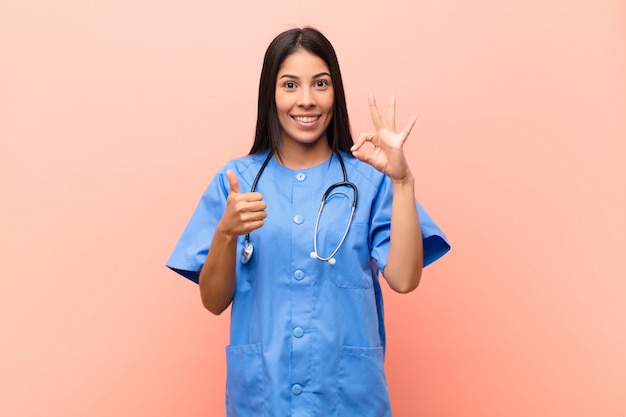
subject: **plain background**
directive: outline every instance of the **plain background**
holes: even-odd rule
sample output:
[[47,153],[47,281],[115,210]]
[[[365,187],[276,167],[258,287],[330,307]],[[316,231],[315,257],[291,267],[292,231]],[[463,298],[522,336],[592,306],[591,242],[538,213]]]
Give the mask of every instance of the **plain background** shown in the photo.
[[449,236],[453,252],[427,269],[418,291],[402,296],[385,289],[389,344],[386,364],[395,416],[454,416],[617,417],[626,415],[626,167],[626,5],[622,0],[436,1],[339,1],[57,0],[0,0],[0,416],[224,416],[224,347],[228,342],[228,313],[216,318],[202,309],[196,286],[163,267],[208,181],[225,160],[245,154],[252,143],[258,82],[263,53],[273,36],[288,28],[309,24],[321,29],[334,43],[342,68],[354,133],[371,130],[366,95],[372,90],[383,104],[392,93],[397,95],[399,125],[415,114],[419,119],[406,147],[417,182],[417,196]]

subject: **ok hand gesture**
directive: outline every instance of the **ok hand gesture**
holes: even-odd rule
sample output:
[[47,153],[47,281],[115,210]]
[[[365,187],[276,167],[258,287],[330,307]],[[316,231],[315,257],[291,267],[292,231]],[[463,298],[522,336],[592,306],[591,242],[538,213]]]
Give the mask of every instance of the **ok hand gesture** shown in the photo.
[[[351,149],[354,156],[358,159],[371,165],[378,170],[386,174],[394,181],[405,181],[411,174],[403,150],[403,146],[416,121],[416,117],[414,115],[402,131],[396,133],[395,118],[395,97],[391,97],[386,120],[379,113],[373,94],[369,95],[369,106],[373,124],[376,130],[374,134],[366,133],[362,133]],[[370,153],[366,153],[361,149],[366,142],[372,143],[375,149]]]

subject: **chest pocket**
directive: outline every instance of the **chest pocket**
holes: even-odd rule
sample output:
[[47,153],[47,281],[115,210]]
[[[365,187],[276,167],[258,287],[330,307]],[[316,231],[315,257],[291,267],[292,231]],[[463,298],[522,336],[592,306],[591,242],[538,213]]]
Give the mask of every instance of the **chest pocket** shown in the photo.
[[328,257],[338,248],[337,253],[333,256],[336,262],[332,264],[328,262],[323,262],[324,275],[330,279],[338,288],[373,288],[370,263],[369,225],[363,222],[363,213],[359,216],[358,209],[343,241],[342,238],[349,224],[354,196],[350,187],[337,187],[328,197],[319,218],[317,230],[317,247],[318,255],[324,258]]
[[[368,238],[368,226],[364,224],[353,223],[347,235],[345,240],[334,257],[336,261],[335,265],[326,264],[329,277],[336,286],[342,288],[364,289],[373,287],[371,271],[370,254]],[[346,228],[342,225],[330,227],[335,229],[335,233],[342,236]]]

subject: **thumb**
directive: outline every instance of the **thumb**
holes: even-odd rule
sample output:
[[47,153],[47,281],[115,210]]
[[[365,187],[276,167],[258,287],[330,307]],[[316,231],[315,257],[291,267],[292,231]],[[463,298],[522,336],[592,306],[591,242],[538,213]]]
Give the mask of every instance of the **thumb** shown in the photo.
[[229,181],[230,187],[230,193],[238,193],[240,192],[238,179],[235,173],[231,170],[226,170],[226,175]]

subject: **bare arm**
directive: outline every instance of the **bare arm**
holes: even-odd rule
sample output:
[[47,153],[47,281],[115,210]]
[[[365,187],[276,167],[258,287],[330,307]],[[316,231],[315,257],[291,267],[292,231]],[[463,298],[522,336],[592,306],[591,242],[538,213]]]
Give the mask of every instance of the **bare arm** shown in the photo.
[[216,229],[205,263],[200,271],[199,280],[200,294],[204,307],[212,313],[218,315],[222,313],[230,304],[233,298],[236,282],[237,239],[239,235],[244,234],[261,227],[266,216],[265,204],[260,193],[240,193],[238,180],[235,174],[229,170],[226,174],[230,183],[230,190],[225,211]]
[[[352,149],[353,155],[389,176],[393,184],[393,196],[391,220],[390,245],[387,265],[383,274],[392,289],[398,292],[405,293],[413,290],[418,286],[421,276],[423,264],[423,251],[420,225],[415,200],[414,186],[415,182],[403,152],[403,146],[416,120],[414,116],[401,132],[396,133],[395,122],[395,97],[391,98],[386,121],[379,114],[373,95],[369,96],[370,111],[376,134],[362,134],[356,142]],[[367,154],[360,149],[367,142],[374,144],[374,149],[371,153]]]
[[412,175],[404,180],[393,182],[393,193],[390,246],[387,265],[384,272],[384,276],[393,290],[404,293],[414,290],[420,282],[423,265],[423,253],[421,229],[415,201],[414,182]]

